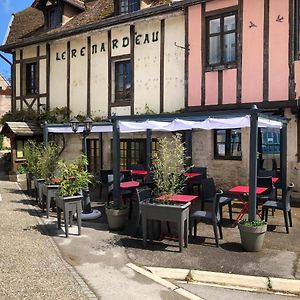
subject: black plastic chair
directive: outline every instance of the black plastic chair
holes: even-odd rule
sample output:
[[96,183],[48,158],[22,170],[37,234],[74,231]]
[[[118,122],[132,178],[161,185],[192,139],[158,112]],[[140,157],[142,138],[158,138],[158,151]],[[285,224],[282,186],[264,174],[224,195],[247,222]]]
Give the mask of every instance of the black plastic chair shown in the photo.
[[270,200],[271,201],[275,201],[275,187],[272,180],[272,176],[267,176],[269,177],[257,177],[257,187],[264,187],[268,189],[260,195],[257,195],[257,205],[262,204],[266,201]]
[[268,220],[268,210],[269,208],[273,209],[282,210],[283,212],[286,230],[286,233],[289,233],[289,227],[293,227],[292,226],[291,205],[290,204],[291,195],[294,185],[293,183],[288,186],[284,199],[281,200],[283,201],[266,201],[263,205],[263,210],[262,219],[265,219],[266,223]]
[[207,177],[207,168],[205,167],[193,167],[187,172],[195,173],[199,173],[202,175],[193,178],[189,178],[187,182],[188,185],[191,189],[192,191],[192,195],[194,192],[194,188],[197,187],[198,196],[200,197],[201,191],[201,189],[202,179],[206,179]]
[[141,212],[140,203],[145,200],[151,198],[152,194],[152,189],[147,187],[140,187],[136,188],[136,191],[138,199],[138,208],[136,224],[136,236],[138,236],[141,220]]
[[206,192],[204,195],[202,192],[200,197],[201,203],[201,210],[204,211],[205,209],[205,203],[207,202],[212,203],[215,195],[219,198],[219,205],[220,217],[222,221],[223,215],[223,206],[228,205],[229,217],[231,222],[233,220],[232,215],[232,203],[231,205],[232,198],[230,197],[224,196],[224,194],[222,190],[217,191],[213,178],[209,178],[205,180],[206,188]]
[[109,188],[108,175],[109,175],[113,174],[113,170],[100,170],[99,176],[100,182],[100,186],[99,193],[100,199],[102,198],[103,194],[104,193],[106,201],[109,203]]
[[211,222],[213,226],[214,234],[217,248],[219,245],[218,227],[219,229],[220,239],[223,239],[222,229],[221,222],[219,204],[220,198],[212,188],[213,178],[202,179],[202,195],[203,199],[209,199],[213,203],[211,212],[209,211],[198,210],[194,212],[190,215],[190,221],[189,226],[190,236],[192,236],[192,227],[194,227],[194,237],[198,236],[197,235],[197,224],[202,221],[206,222],[207,221]]

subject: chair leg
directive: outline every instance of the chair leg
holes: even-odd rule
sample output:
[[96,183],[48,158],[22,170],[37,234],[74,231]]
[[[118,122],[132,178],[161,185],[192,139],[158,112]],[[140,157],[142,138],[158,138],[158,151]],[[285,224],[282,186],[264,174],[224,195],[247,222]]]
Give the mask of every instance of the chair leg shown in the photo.
[[197,234],[197,222],[198,221],[194,220],[194,238],[196,238]]
[[265,217],[265,209],[266,208],[262,207],[261,216],[261,220],[263,221]]
[[205,203],[201,198],[201,210],[204,211],[205,207]]
[[192,237],[192,220],[190,220],[189,223],[189,236]]
[[232,204],[230,201],[228,204],[229,213],[230,221],[232,222],[233,221],[232,210]]
[[289,224],[291,228],[292,226],[292,221],[291,208],[288,212],[289,220]]
[[221,241],[223,238],[222,228],[221,223],[218,223],[218,225],[220,236]]
[[268,222],[268,208],[266,208],[265,213],[265,222]]
[[224,206],[220,205],[219,206],[220,220],[221,222],[223,218],[223,212],[222,207]]
[[284,215],[285,226],[286,228],[286,233],[289,233],[288,216],[288,215],[287,211],[283,211]]
[[215,236],[216,246],[219,247],[219,244],[218,231],[217,225],[214,221],[213,226],[214,234]]
[[274,216],[275,208],[272,208],[272,216]]

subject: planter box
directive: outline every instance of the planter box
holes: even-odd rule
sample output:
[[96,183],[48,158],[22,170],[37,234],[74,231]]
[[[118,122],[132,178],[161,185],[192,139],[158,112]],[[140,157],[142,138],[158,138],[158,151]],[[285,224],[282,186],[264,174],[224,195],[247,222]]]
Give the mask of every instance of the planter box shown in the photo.
[[177,223],[178,232],[179,248],[181,253],[183,246],[183,240],[184,242],[184,246],[187,247],[188,241],[188,233],[189,211],[190,203],[180,204],[176,204],[172,205],[168,204],[152,203],[148,201],[143,201],[145,202],[141,202],[141,214],[142,218],[143,238],[143,243],[144,247],[146,246],[147,234],[147,221],[149,220],[168,221]]
[[69,197],[63,197],[56,194],[56,198],[55,196],[57,209],[58,229],[62,228],[61,227],[61,212],[63,211],[64,215],[65,231],[66,237],[68,237],[68,229],[69,225],[72,226],[73,221],[73,217],[76,212],[77,216],[78,234],[79,236],[81,233],[81,217],[82,205],[81,203],[83,195],[77,195]]
[[41,188],[43,183],[45,182],[45,179],[36,178],[34,177],[35,196],[37,202],[39,205],[42,201],[42,188]]
[[245,226],[239,223],[238,222],[238,227],[240,232],[241,242],[243,247],[246,251],[255,252],[259,251],[263,248],[264,237],[267,230],[267,224],[265,225],[260,226],[256,227]]
[[51,185],[42,184],[42,209],[44,212],[45,208],[45,202],[46,204],[46,215],[48,219],[49,217],[49,212],[51,203],[51,199],[54,199],[58,190],[59,186],[60,185],[49,184]]

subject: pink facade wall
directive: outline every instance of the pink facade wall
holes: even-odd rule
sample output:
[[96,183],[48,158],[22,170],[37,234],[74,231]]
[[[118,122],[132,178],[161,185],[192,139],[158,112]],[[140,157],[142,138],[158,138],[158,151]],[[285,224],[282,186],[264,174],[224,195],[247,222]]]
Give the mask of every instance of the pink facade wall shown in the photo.
[[236,96],[237,86],[236,88],[237,80],[237,70],[235,69],[229,69],[231,70],[227,70],[223,71],[223,104],[232,104],[236,103]]
[[190,46],[189,59],[189,66],[188,89],[188,102],[189,106],[197,106],[201,104],[201,85],[202,75],[201,40],[201,5],[196,5],[198,6],[193,6],[189,7],[189,42]]
[[238,5],[238,0],[214,0],[216,1],[211,1],[206,3],[206,11],[211,11],[227,7],[234,6]]
[[[264,20],[264,1],[244,0],[244,14],[243,18],[244,22],[243,31],[243,43],[242,66],[242,103],[257,102],[262,100],[263,96],[263,42]],[[257,27],[248,28],[251,20]]]
[[206,93],[205,101],[205,105],[217,105],[218,103],[218,72],[207,72],[205,81],[206,83],[205,89]]
[[[288,99],[288,85],[289,71],[288,67],[289,29],[289,0],[271,0],[270,3],[269,28],[270,28],[269,33],[270,37],[269,42],[269,100],[283,100]],[[282,22],[277,22],[276,20],[278,16],[282,16],[284,18]]]
[[300,98],[300,61],[296,61],[295,64],[295,74],[296,90],[296,98]]

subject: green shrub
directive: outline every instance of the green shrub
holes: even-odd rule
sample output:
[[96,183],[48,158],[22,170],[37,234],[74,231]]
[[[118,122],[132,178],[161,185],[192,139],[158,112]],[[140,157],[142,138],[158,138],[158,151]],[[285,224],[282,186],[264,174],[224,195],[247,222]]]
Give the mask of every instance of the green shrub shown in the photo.
[[153,178],[157,188],[155,192],[160,196],[169,195],[173,195],[178,193],[182,191],[186,178],[183,174],[187,171],[185,164],[185,149],[184,145],[181,141],[181,134],[177,134],[169,138],[165,137],[158,140],[159,146],[159,151],[153,155]]

